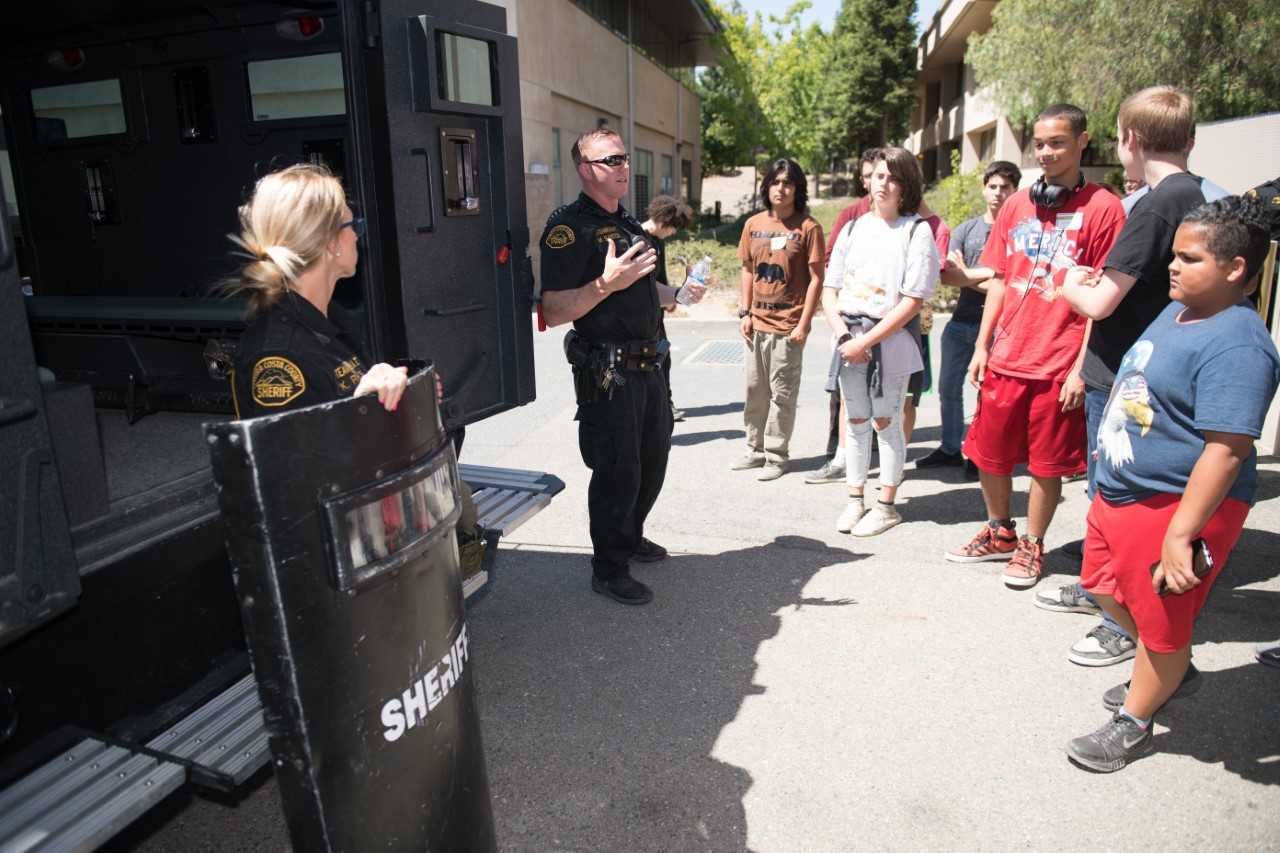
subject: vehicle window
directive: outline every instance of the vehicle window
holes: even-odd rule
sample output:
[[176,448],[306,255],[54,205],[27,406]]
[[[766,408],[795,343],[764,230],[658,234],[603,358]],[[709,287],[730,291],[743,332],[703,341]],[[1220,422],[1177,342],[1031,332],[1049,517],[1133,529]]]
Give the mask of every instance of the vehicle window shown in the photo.
[[485,41],[456,35],[451,33],[437,32],[437,51],[440,65],[438,79],[439,97],[452,102],[491,106],[497,104],[493,82],[492,43]]
[[102,80],[38,88],[31,90],[31,99],[35,120],[37,141],[43,143],[55,142],[79,138],[123,134],[127,131],[127,127],[120,79],[113,78]]
[[246,63],[253,121],[263,121],[345,115],[344,81],[340,53],[334,53]]

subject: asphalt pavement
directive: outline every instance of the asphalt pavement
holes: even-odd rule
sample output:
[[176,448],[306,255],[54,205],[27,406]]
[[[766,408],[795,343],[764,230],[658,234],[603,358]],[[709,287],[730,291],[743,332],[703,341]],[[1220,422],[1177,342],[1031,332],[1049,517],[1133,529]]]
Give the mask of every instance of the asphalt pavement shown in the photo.
[[[968,539],[985,518],[979,488],[955,470],[908,471],[899,495],[905,523],[871,540],[836,533],[844,487],[803,484],[803,471],[822,464],[828,410],[822,386],[830,350],[825,333],[808,344],[790,474],[767,484],[728,466],[743,450],[741,366],[687,363],[710,343],[735,341],[734,322],[679,320],[667,323],[674,347],[673,392],[688,418],[676,426],[666,484],[645,532],[673,552],[667,561],[634,568],[656,595],[648,607],[623,607],[590,591],[585,469],[579,457],[569,375],[557,330],[536,334],[538,400],[469,428],[463,458],[472,463],[551,471],[567,483],[549,507],[504,542],[490,588],[468,613],[495,818],[501,849],[515,851],[1169,850],[1280,850],[1280,672],[1254,663],[1252,646],[1280,635],[1280,459],[1260,464],[1260,501],[1196,629],[1195,663],[1206,673],[1200,694],[1157,715],[1154,754],[1111,776],[1085,772],[1067,761],[1064,744],[1104,723],[1103,691],[1128,677],[1130,664],[1088,669],[1067,662],[1067,648],[1095,624],[1091,616],[1047,613],[1032,606],[1032,592],[1006,589],[999,564],[955,565],[942,560],[943,551]],[[187,795],[130,840],[127,850],[280,850],[288,845],[269,773],[245,797],[225,804]],[[1084,483],[1068,483],[1049,536],[1044,588],[1072,581],[1078,569],[1059,547],[1084,533]],[[938,444],[938,397],[925,395],[909,459],[919,458]],[[1015,513],[1025,513],[1026,476],[1015,480]]]

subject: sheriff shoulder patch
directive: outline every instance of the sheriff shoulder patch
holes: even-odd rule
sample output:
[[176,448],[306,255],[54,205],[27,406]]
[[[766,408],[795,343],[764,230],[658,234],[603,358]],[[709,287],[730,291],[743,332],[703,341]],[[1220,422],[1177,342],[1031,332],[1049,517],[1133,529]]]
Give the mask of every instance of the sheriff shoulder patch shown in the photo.
[[557,249],[564,248],[574,243],[575,239],[575,234],[573,230],[570,226],[564,224],[560,224],[553,227],[548,233],[545,239],[545,244],[548,248]]
[[283,406],[300,396],[306,389],[306,381],[302,372],[291,360],[280,357],[267,357],[257,361],[252,370],[250,384],[254,401],[263,407],[278,407]]

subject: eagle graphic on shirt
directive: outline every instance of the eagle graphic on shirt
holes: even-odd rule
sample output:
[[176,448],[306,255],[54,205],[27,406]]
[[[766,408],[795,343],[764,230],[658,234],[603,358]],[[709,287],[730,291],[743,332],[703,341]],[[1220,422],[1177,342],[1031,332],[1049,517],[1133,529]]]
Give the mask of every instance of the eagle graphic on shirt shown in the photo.
[[1053,302],[1061,289],[1061,273],[1077,265],[1075,259],[1079,254],[1078,238],[1084,219],[1082,211],[1058,214],[1053,229],[1045,229],[1037,217],[1029,216],[1014,226],[1010,233],[1010,253],[1021,253],[1032,264],[1029,276],[1015,276],[1009,283],[1024,299],[1029,292],[1035,291],[1045,302]]
[[1122,361],[1117,381],[1108,400],[1097,436],[1097,447],[1110,464],[1118,468],[1134,459],[1132,441],[1126,425],[1131,421],[1140,427],[1140,437],[1145,436],[1153,425],[1154,415],[1144,371],[1155,348],[1150,341],[1140,340],[1127,352]]

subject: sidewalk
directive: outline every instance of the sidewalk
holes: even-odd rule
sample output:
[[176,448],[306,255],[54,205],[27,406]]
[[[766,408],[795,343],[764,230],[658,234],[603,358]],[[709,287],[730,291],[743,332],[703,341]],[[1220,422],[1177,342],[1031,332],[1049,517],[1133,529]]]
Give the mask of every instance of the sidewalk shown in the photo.
[[[538,335],[538,402],[471,429],[465,452],[470,462],[549,469],[566,481],[566,492],[507,542],[488,598],[471,615],[495,813],[504,850],[645,850],[1054,849],[1280,849],[1280,673],[1253,663],[1252,644],[1280,636],[1280,462],[1261,465],[1261,500],[1199,627],[1196,661],[1207,677],[1199,696],[1157,717],[1156,754],[1112,776],[1090,775],[1066,761],[1065,742],[1104,723],[1103,691],[1128,677],[1129,664],[1093,670],[1068,664],[1065,653],[1095,620],[1036,610],[1031,594],[1004,588],[999,564],[955,565],[942,560],[942,551],[968,538],[984,517],[979,489],[958,474],[909,471],[901,492],[906,523],[873,540],[854,540],[833,530],[844,499],[839,485],[806,486],[799,471],[769,484],[727,467],[741,451],[741,368],[685,365],[683,361],[707,340],[734,340],[736,326],[703,311],[668,327],[676,347],[674,398],[690,419],[676,427],[667,482],[645,532],[674,552],[671,560],[635,570],[656,592],[651,606],[626,609],[590,592],[585,497],[588,474],[580,460],[557,332]],[[829,343],[816,333],[808,349],[792,460],[797,469],[816,468],[822,461],[826,414],[822,383]],[[1048,540],[1046,588],[1072,580],[1075,568],[1055,549],[1084,530],[1084,483],[1068,484]],[[924,397],[911,458],[922,455],[938,441],[937,396]],[[1017,478],[1015,512],[1025,514],[1026,477]],[[1149,811],[1162,822],[1158,837],[1134,815]]]

